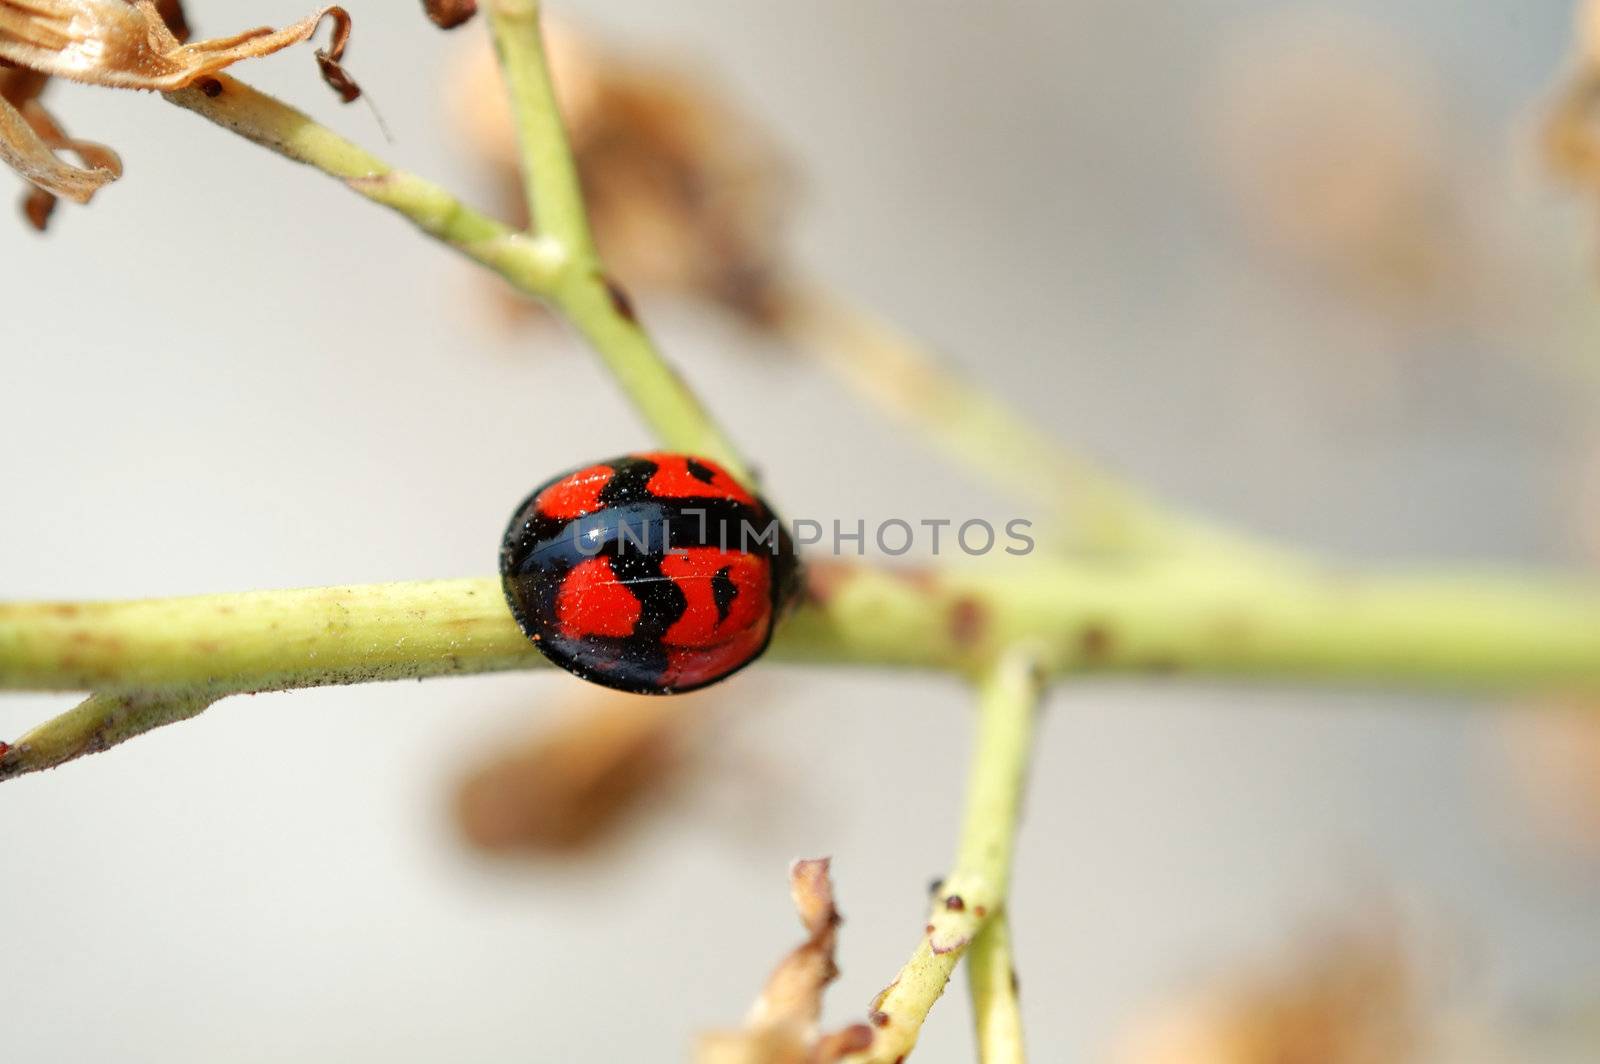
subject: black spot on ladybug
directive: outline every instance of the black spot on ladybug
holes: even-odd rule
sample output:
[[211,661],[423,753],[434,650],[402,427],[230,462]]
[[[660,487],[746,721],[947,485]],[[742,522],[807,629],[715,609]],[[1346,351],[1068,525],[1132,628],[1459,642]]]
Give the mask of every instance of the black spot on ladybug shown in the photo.
[[649,497],[648,484],[660,467],[657,463],[647,460],[638,460],[615,466],[613,474],[599,494],[600,505],[605,507]]
[[618,583],[624,585],[641,606],[639,618],[633,629],[634,639],[659,640],[671,626],[681,618],[688,604],[684,591],[662,573],[659,556],[648,555],[641,548],[624,546],[618,554],[609,560]]
[[686,462],[686,467],[691,476],[703,483],[710,485],[715,482],[716,472],[696,458],[689,458]]
[[718,626],[727,620],[733,603],[738,594],[738,589],[730,577],[731,569],[725,566],[718,570],[712,579],[712,592],[718,615]]

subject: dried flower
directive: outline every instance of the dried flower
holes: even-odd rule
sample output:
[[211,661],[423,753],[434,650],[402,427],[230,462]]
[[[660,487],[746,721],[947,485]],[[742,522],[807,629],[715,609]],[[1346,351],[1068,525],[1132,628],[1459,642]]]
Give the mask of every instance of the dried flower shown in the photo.
[[121,0],[0,0],[0,58],[30,69],[65,78],[110,87],[170,91],[185,87],[200,77],[216,73],[244,59],[264,56],[309,39],[325,18],[334,20],[336,40],[348,35],[349,16],[341,7],[329,6],[279,30],[262,27],[230,36],[186,44],[179,40],[165,22],[153,0],[137,0],[131,5]]
[[827,1064],[871,1044],[872,1031],[862,1023],[839,1032],[819,1037],[816,1028],[821,1014],[823,990],[839,975],[834,956],[839,918],[834,899],[827,858],[796,861],[790,868],[792,898],[809,937],[779,962],[749,1013],[744,1028],[701,1035],[695,1053],[695,1064]]
[[[86,204],[97,190],[121,175],[121,164],[114,152],[99,144],[69,138],[37,99],[48,81],[44,76],[29,70],[0,69],[0,161],[11,167],[34,187],[24,202],[25,213],[34,227],[43,230],[59,195]],[[83,165],[78,167],[62,160],[57,151],[68,151],[76,155]]]
[[[58,195],[83,203],[122,172],[115,154],[99,144],[69,138],[37,101],[48,76],[116,88],[173,91],[245,59],[267,55],[310,38],[325,18],[334,21],[333,45],[316,54],[325,78],[348,101],[360,91],[339,65],[349,34],[350,18],[342,8],[329,6],[283,29],[261,28],[222,38],[186,43],[188,26],[180,0],[0,0],[0,158],[34,187],[24,205],[31,222],[42,229]],[[66,163],[57,152],[76,154],[83,166]]]
[[[657,62],[633,60],[603,49],[559,23],[546,19],[547,50],[600,252],[626,288],[652,288],[709,299],[754,324],[769,325],[780,310],[786,273],[786,225],[794,201],[794,185],[789,168],[766,136],[726,102],[727,91]],[[523,212],[514,128],[491,49],[481,44],[468,54],[454,83],[456,122],[502,182],[509,213]]]

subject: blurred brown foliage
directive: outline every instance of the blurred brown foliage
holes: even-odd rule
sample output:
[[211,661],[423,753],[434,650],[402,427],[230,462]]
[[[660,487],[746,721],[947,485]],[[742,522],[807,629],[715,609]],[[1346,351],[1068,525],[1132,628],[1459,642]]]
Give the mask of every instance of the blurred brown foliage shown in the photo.
[[1383,929],[1338,932],[1299,952],[1278,970],[1228,979],[1152,1017],[1131,1032],[1115,1058],[1119,1064],[1405,1064],[1416,1059],[1422,1040],[1422,1021],[1413,974],[1397,937]]
[[[790,168],[768,136],[730,103],[730,91],[655,59],[638,59],[607,48],[555,20],[545,18],[547,49],[599,251],[622,284],[709,299],[752,324],[765,325],[779,312],[788,221],[794,205],[795,182]],[[501,190],[507,215],[526,225],[514,129],[492,50],[475,41],[452,80],[454,125],[465,132],[474,151],[487,162]]]
[[652,802],[661,798],[686,769],[688,746],[703,723],[710,694],[656,698],[600,691],[586,694],[561,720],[471,770],[458,787],[455,803],[456,821],[464,836],[477,848],[495,852],[519,851],[570,854],[585,850],[611,837]]

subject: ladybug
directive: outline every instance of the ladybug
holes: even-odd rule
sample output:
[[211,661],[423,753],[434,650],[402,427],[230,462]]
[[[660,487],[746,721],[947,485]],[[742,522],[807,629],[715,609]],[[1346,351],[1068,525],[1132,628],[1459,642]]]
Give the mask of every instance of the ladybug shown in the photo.
[[514,513],[501,545],[500,566],[504,591],[516,623],[550,661],[584,679],[608,687],[643,694],[670,694],[698,689],[725,678],[756,659],[767,647],[777,620],[799,584],[799,564],[792,541],[769,507],[709,459],[669,453],[642,453],[607,460],[559,476],[535,490]]

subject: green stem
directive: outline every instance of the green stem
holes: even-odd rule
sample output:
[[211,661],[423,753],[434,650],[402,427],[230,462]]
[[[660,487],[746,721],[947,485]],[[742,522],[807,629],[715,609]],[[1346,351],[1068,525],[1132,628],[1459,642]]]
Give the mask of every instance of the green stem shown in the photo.
[[927,1014],[943,992],[958,961],[1005,903],[1035,718],[1045,678],[1033,653],[1020,650],[1005,654],[981,679],[976,741],[969,778],[964,826],[952,873],[938,886],[926,930],[914,953],[893,982],[873,1001],[874,1037],[869,1049],[844,1059],[852,1064],[892,1064],[905,1058],[914,1047]]
[[470,208],[437,184],[393,167],[286,104],[228,77],[211,78],[206,84],[167,94],[167,99],[282,156],[330,174],[362,197],[400,213],[423,231],[505,278],[522,292],[550,303],[586,337],[647,425],[665,448],[711,458],[745,483],[752,483],[750,470],[712,416],[662,355],[637,319],[625,294],[603,271],[589,241],[586,218],[560,121],[544,105],[548,78],[537,42],[536,17],[516,13],[537,5],[514,2],[492,24],[503,28],[518,70],[512,83],[525,154],[531,161],[529,194],[539,201],[540,236],[518,233]]
[[1286,552],[1160,505],[1039,428],[977,380],[961,374],[905,332],[819,288],[796,288],[787,295],[782,321],[788,335],[860,395],[921,431],[925,441],[954,463],[971,469],[993,484],[1038,508],[1069,549],[1105,552],[1207,552],[1240,556],[1283,556]]
[[1003,911],[994,915],[973,941],[968,954],[969,982],[974,1011],[979,1064],[1024,1064],[1025,1058],[1018,991],[1008,918]]
[[165,94],[166,99],[288,159],[314,168],[340,180],[354,192],[407,218],[422,231],[503,276],[515,286],[533,295],[544,295],[555,286],[561,264],[559,250],[518,233],[462,203],[448,190],[419,176],[395,168],[318,123],[305,114],[230,77],[218,75],[192,87]]
[[[1588,588],[1486,575],[1336,575],[1313,570],[1267,574],[1177,561],[1119,566],[1052,559],[937,571],[814,563],[810,597],[783,623],[771,650],[775,660],[979,672],[1009,646],[1028,641],[1049,673],[1174,674],[1423,684],[1492,690],[1536,686],[1600,687],[1600,597]],[[251,691],[518,669],[543,663],[509,615],[497,577],[113,602],[0,604],[0,690],[188,689]]]
[[535,232],[562,248],[566,262],[560,282],[546,294],[586,338],[647,424],[668,448],[714,459],[741,481],[752,483],[750,470],[710,413],[666,359],[640,324],[630,299],[617,281],[606,273],[592,238],[579,175],[558,105],[542,39],[539,0],[491,0],[488,6],[489,21],[507,86],[521,153],[524,188]]
[[560,112],[543,45],[539,0],[489,0],[486,12],[508,93],[517,130],[528,208],[536,231],[556,240],[574,260],[594,269],[598,260],[590,233],[581,185]]
[[136,692],[101,692],[90,696],[73,709],[42,724],[21,736],[12,745],[0,744],[0,780],[57,766],[86,754],[99,753],[147,731],[197,716],[217,700],[218,694],[192,691],[140,691]]

